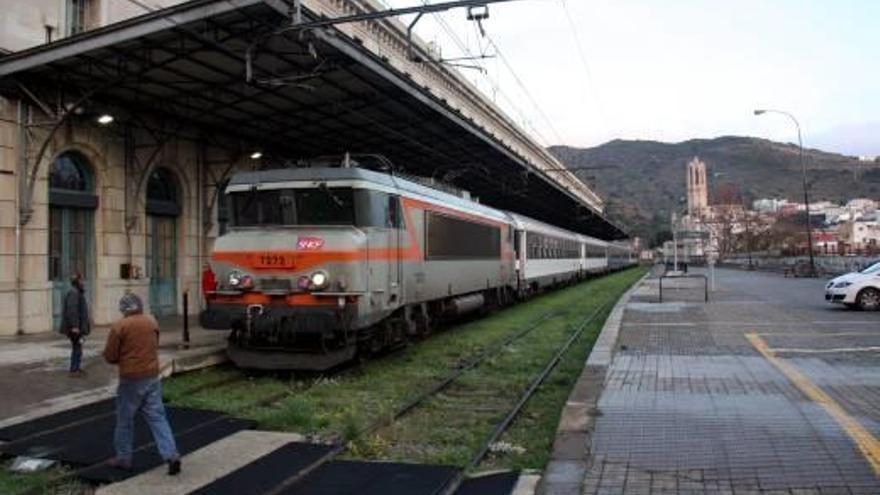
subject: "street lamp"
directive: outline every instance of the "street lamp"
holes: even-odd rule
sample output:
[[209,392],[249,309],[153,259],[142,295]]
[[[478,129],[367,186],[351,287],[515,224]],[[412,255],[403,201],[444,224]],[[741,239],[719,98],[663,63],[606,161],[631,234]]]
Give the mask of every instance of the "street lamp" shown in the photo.
[[795,117],[790,113],[782,110],[764,109],[756,109],[753,114],[757,116],[767,113],[775,113],[787,116],[796,126],[798,137],[800,161],[802,170],[805,209],[806,211],[806,230],[808,245],[808,250],[810,262],[810,276],[816,276],[811,230],[810,215],[810,208],[803,146],[800,124]]

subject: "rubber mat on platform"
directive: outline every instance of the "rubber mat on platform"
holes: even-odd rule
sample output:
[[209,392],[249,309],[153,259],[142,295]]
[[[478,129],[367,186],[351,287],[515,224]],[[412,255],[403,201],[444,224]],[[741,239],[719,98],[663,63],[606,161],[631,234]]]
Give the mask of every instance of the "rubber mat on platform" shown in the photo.
[[[256,426],[254,422],[235,418],[225,417],[211,423],[203,425],[182,434],[175,434],[176,441],[179,453],[184,456],[209,444],[231,435],[241,430],[250,429]],[[154,446],[151,446],[134,454],[132,470],[122,470],[100,465],[83,470],[78,474],[85,480],[102,483],[117,482],[147,471],[164,463]],[[186,457],[183,461],[184,469],[186,469]]]
[[[73,465],[90,465],[113,456],[112,440],[116,417],[112,414],[99,417],[91,421],[23,440],[4,447],[4,453],[15,455],[30,455],[49,458]],[[188,430],[198,425],[221,418],[222,414],[216,412],[193,409],[167,408],[169,421],[175,434]],[[139,415],[135,420],[134,445],[143,445],[153,440],[147,426]]]
[[[77,468],[98,464],[114,456],[113,445],[113,433],[115,421],[113,400],[84,406],[10,427],[17,436],[11,438],[12,443],[2,446],[3,453],[7,455],[27,455],[52,459]],[[238,431],[253,428],[256,423],[226,416],[218,412],[196,409],[168,407],[167,414],[181,454],[185,454]],[[134,448],[136,452],[133,459],[134,469],[127,471],[99,467],[91,468],[82,476],[87,479],[101,482],[121,480],[162,464],[153,445],[139,452],[140,447],[152,443],[152,435],[141,417],[137,416],[135,420]],[[58,428],[65,425],[72,425],[65,428]]]
[[0,441],[12,441],[44,431],[51,430],[73,422],[80,422],[99,415],[113,414],[114,408],[114,399],[108,399],[88,404],[72,409],[30,420],[0,429]]
[[455,493],[455,495],[510,495],[512,492],[519,478],[519,472],[503,472],[470,479],[466,480]]
[[329,445],[314,444],[291,442],[238,469],[191,493],[191,495],[259,494],[267,492],[276,487],[289,478],[293,477],[302,469],[308,467],[330,451],[333,447]]
[[445,486],[459,470],[457,467],[389,462],[335,461],[322,466],[300,482],[281,492],[282,495],[324,495],[328,494],[343,495],[434,495]]

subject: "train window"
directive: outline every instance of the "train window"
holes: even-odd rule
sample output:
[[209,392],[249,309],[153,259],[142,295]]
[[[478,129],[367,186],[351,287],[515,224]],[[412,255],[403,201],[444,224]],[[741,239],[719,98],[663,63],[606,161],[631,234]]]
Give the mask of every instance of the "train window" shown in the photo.
[[393,196],[389,195],[388,200],[388,207],[389,213],[388,222],[388,226],[392,228],[400,228],[403,223],[400,199],[399,196]]
[[314,189],[302,189],[296,190],[295,224],[300,225],[352,225],[354,220],[353,191],[348,188],[334,188],[323,187]]
[[372,190],[363,189],[355,191],[355,200],[356,222],[358,226],[365,227],[381,227],[386,228],[391,226],[390,222],[391,216],[389,198],[388,194]]
[[500,259],[501,230],[497,227],[481,223],[464,220],[430,211],[426,211],[426,259]]
[[353,225],[354,211],[351,188],[332,188],[322,187],[313,189],[298,189],[237,192],[230,194],[235,226],[286,225]]
[[254,190],[246,193],[235,193],[231,195],[234,203],[235,223],[238,226],[275,225],[281,224],[280,207],[280,190],[265,191],[258,191]]

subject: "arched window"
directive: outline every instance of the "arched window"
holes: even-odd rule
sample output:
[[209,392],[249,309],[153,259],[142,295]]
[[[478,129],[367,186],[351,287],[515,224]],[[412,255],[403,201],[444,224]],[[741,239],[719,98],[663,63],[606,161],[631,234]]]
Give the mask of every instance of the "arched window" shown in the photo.
[[176,180],[172,173],[166,168],[155,168],[148,179],[146,195],[147,199],[146,209],[148,214],[153,215],[177,217],[180,213],[180,209],[178,195],[178,189]]
[[93,211],[98,205],[98,198],[94,193],[94,181],[90,164],[83,154],[73,151],[68,151],[59,155],[52,163],[49,172],[49,195],[48,278],[52,282],[53,316],[56,326],[60,321],[63,296],[70,287],[68,281],[73,273],[79,273],[84,279],[86,286],[91,288],[91,282],[94,273],[93,238]]
[[49,187],[53,189],[57,189],[79,191],[89,191],[92,189],[91,184],[91,176],[87,160],[79,152],[65,152],[57,157],[53,163],[49,175]]
[[61,153],[53,162],[49,172],[49,202],[52,206],[63,207],[94,209],[98,206],[98,198],[93,194],[94,184],[92,169],[87,159],[80,153],[73,151]]

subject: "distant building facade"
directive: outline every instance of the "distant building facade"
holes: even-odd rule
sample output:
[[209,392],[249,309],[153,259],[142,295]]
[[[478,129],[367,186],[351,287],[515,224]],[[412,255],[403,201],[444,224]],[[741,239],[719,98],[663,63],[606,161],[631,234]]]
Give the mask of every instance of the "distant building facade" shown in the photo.
[[687,193],[688,215],[693,218],[702,216],[708,208],[708,188],[706,170],[706,164],[697,157],[694,157],[687,165]]

